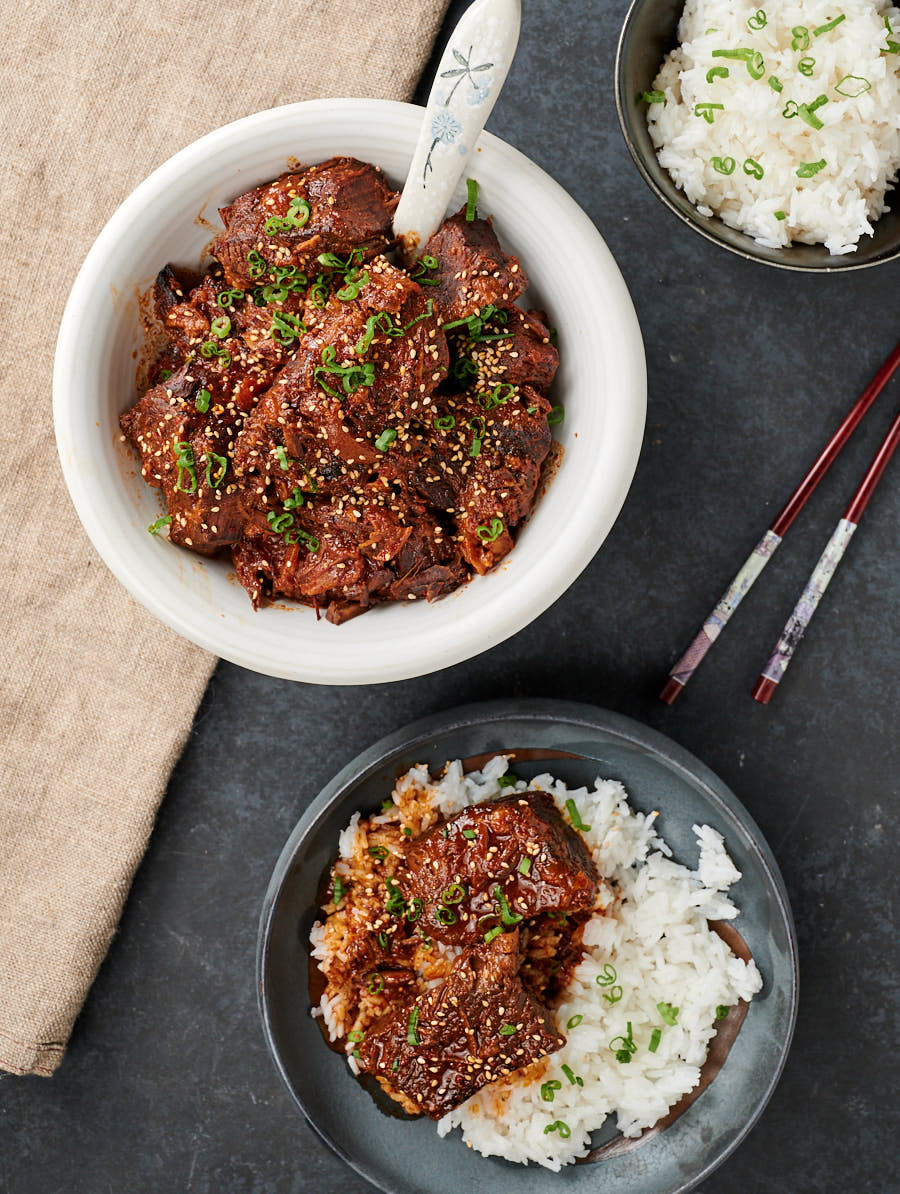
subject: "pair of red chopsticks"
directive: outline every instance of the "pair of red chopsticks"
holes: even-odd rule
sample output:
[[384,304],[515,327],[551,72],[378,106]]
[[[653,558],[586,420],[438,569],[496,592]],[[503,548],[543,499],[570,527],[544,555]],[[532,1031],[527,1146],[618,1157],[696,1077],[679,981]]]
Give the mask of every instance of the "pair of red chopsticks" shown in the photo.
[[[900,346],[899,342],[876,375],[851,408],[818,458],[804,477],[708,617],[687,650],[674,666],[659,696],[669,705],[674,702],[713,644],[852,434],[900,364]],[[900,440],[900,415],[899,411],[810,577],[775,647],[752,692],[753,699],[767,705],[785,672],[878,483]]]

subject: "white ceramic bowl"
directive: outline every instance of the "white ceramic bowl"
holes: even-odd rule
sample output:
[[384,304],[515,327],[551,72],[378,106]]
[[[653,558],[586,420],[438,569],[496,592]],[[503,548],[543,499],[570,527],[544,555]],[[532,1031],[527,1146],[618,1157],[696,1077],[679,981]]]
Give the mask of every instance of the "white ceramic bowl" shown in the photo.
[[404,181],[423,111],[411,105],[371,100],[310,101],[265,111],[221,128],[187,147],[161,166],[126,199],[100,234],[76,279],[61,323],[54,370],[54,419],[63,472],[78,515],[101,557],[134,597],[170,627],[213,653],[261,673],[310,682],[341,684],[393,681],[427,673],[476,655],[516,632],[545,610],[583,570],[608,534],[626,497],[639,454],[645,418],[646,376],[639,326],[623,279],[594,225],[563,189],[523,155],[490,134],[482,134],[469,170],[480,183],[480,211],[493,215],[500,241],[523,262],[531,282],[527,300],[546,309],[559,332],[562,363],[553,396],[565,404],[565,421],[555,430],[566,451],[561,465],[507,560],[495,571],[437,602],[382,606],[342,626],[333,626],[305,607],[277,604],[255,613],[227,561],[207,561],[145,532],[160,513],[160,495],[142,482],[135,458],[119,439],[118,414],[134,402],[135,364],[141,338],[137,296],[167,261],[195,267],[212,235],[208,223],[232,197],[284,171],[290,158],[312,163],[336,154],[353,155],[381,166],[395,186]]

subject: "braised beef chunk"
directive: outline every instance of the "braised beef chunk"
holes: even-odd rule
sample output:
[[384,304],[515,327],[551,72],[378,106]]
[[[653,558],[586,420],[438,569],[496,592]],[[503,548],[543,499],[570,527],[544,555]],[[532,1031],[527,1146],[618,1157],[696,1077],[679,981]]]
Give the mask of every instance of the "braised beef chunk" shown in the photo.
[[487,1084],[563,1047],[565,1040],[556,1030],[548,1012],[523,988],[517,973],[519,962],[518,932],[498,935],[491,943],[463,951],[444,983],[410,1003],[403,1004],[367,1033],[358,1047],[360,1069],[376,1076],[386,1091],[408,1108],[438,1119]]
[[574,912],[592,907],[597,895],[598,878],[590,853],[581,836],[564,821],[551,797],[542,791],[528,791],[467,808],[443,824],[434,827],[410,843],[406,852],[406,868],[399,880],[406,900],[421,899],[423,907],[416,924],[420,932],[448,942],[464,944],[483,940],[496,928],[503,929],[546,911]]
[[379,169],[351,158],[338,157],[298,173],[288,173],[268,184],[239,196],[230,206],[219,211],[227,229],[214,243],[212,252],[222,264],[229,285],[246,288],[277,280],[275,269],[289,266],[313,276],[329,268],[318,262],[319,255],[329,253],[346,259],[355,248],[366,258],[392,244],[392,218],[399,196],[387,185]]
[[[150,486],[163,489],[167,511],[172,520],[167,529],[170,540],[207,556],[215,553],[239,540],[244,524],[243,494],[236,489],[228,445],[232,442],[237,420],[221,399],[221,380],[214,368],[190,361],[170,378],[150,389],[134,406],[120,416],[121,429],[141,455],[141,475]],[[200,397],[202,392],[209,396],[206,405]],[[198,410],[197,400],[206,410]]]
[[550,336],[543,312],[528,311],[512,306],[495,311],[483,324],[483,329],[473,338],[467,338],[463,351],[474,364],[476,372],[475,389],[489,390],[501,383],[523,386],[527,385],[545,394],[552,383],[558,368],[559,356]]
[[431,291],[444,324],[475,315],[489,305],[504,306],[513,302],[527,287],[527,277],[517,258],[504,254],[490,221],[478,218],[467,222],[463,208],[459,213],[447,219],[441,227],[428,241],[423,255],[436,258],[438,265],[436,275],[440,282]]
[[425,597],[430,600],[458,586],[466,576],[458,549],[422,506],[401,506],[377,484],[330,503],[309,502],[291,512],[289,527],[276,535],[262,516],[256,513],[242,540],[232,550],[237,575],[256,606],[266,595],[282,595],[325,609],[328,620],[338,624],[365,611],[379,601]]

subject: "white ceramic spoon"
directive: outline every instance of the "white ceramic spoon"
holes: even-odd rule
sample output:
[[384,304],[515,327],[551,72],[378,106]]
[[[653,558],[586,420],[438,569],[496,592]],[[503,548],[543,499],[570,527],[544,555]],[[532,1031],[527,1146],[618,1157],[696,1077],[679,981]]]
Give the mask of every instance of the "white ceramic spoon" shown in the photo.
[[440,62],[425,112],[425,117],[409,173],[394,217],[394,231],[409,260],[441,224],[451,197],[503,85],[517,47],[521,20],[521,0],[475,0],[456,26]]

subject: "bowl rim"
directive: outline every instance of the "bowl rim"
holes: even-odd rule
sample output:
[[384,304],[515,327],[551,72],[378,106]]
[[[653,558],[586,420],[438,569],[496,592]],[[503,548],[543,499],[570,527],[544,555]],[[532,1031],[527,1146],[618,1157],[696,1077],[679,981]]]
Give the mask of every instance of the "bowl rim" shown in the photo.
[[[633,161],[646,184],[656,196],[680,221],[714,245],[746,260],[779,269],[810,275],[829,275],[841,272],[874,268],[900,259],[900,244],[886,255],[870,261],[854,260],[851,254],[835,256],[834,263],[820,266],[770,259],[761,255],[752,248],[753,240],[744,232],[747,248],[731,244],[710,230],[676,205],[652,176],[630,133],[625,113],[627,98],[624,94],[623,71],[624,44],[637,12],[651,0],[630,0],[617,45],[614,68],[615,103],[621,132]],[[900,196],[900,183],[895,193]]]
[[[345,98],[306,101],[264,110],[218,128],[181,149],[143,180],[115,211],[94,242],[75,279],[60,324],[53,371],[53,410],[58,451],[66,486],[83,527],[108,568],[147,610],[182,636],[214,654],[255,671],[287,679],[336,684],[376,683],[417,677],[473,657],[522,629],[551,605],[575,581],[607,537],[623,506],[637,466],[645,427],[647,382],[644,351],[638,320],[622,274],[595,225],[567,191],[525,155],[492,134],[482,133],[477,148],[501,171],[553,198],[566,215],[568,235],[602,275],[605,317],[610,326],[610,337],[620,348],[616,363],[621,385],[610,395],[607,414],[617,446],[603,480],[603,501],[574,528],[563,528],[555,541],[559,545],[569,536],[556,568],[540,569],[527,589],[518,581],[517,601],[483,601],[481,615],[449,615],[418,630],[412,650],[377,656],[377,637],[344,651],[339,640],[330,640],[311,664],[296,639],[287,635],[274,647],[270,635],[256,635],[192,607],[185,594],[159,583],[144,551],[123,547],[120,528],[105,518],[110,503],[76,457],[73,445],[88,437],[76,380],[80,329],[86,326],[88,301],[116,257],[133,219],[198,163],[214,164],[219,153],[252,141],[256,134],[277,138],[289,126],[298,130],[334,126],[337,138],[344,134],[342,123],[352,119],[390,129],[390,137],[411,149],[425,109],[397,101]],[[311,611],[298,606],[295,615],[314,617]],[[509,593],[500,582],[492,594]]]
[[600,731],[648,752],[701,788],[712,805],[739,821],[747,836],[749,846],[773,894],[786,935],[790,966],[790,988],[787,1030],[774,1069],[750,1116],[727,1147],[704,1167],[703,1171],[675,1189],[671,1194],[689,1194],[738,1148],[762,1116],[782,1076],[792,1044],[799,1008],[799,943],[786,886],[775,856],[753,817],[729,786],[696,756],[667,735],[625,715],[590,704],[554,698],[525,698],[471,703],[418,719],[388,734],[358,753],[322,788],[297,821],[278,856],[264,896],[258,925],[255,970],[257,1002],[266,1049],[286,1090],[311,1129],[346,1164],[386,1194],[407,1194],[395,1187],[387,1185],[363,1163],[350,1156],[317,1121],[294,1086],[279,1053],[271,1016],[267,966],[271,945],[274,914],[298,850],[347,790],[392,764],[398,754],[434,745],[437,738],[470,725],[512,720],[566,723],[571,726]]

